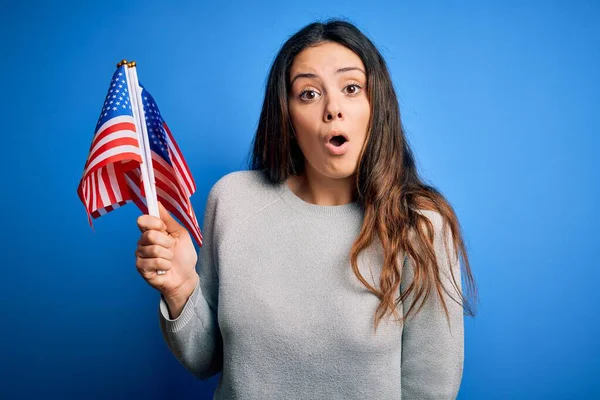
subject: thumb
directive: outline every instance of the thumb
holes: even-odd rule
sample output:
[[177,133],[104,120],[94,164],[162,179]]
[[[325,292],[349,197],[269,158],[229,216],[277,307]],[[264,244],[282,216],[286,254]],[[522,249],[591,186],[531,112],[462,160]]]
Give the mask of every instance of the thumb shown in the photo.
[[165,223],[167,233],[171,234],[172,233],[179,233],[184,228],[177,222],[159,200],[158,204],[160,219]]

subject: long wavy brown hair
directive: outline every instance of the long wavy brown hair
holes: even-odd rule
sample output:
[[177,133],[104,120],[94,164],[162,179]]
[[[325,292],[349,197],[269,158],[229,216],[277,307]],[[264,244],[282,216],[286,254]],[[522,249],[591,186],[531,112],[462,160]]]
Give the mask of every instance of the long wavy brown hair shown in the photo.
[[[290,90],[289,71],[295,56],[305,48],[325,42],[336,42],[355,52],[363,61],[367,74],[367,88],[371,112],[367,137],[357,165],[355,195],[365,214],[361,230],[351,249],[350,258],[355,276],[381,301],[374,315],[376,329],[381,319],[391,312],[401,323],[413,313],[418,313],[434,289],[439,297],[449,323],[448,309],[441,291],[449,291],[442,285],[438,261],[434,246],[434,227],[431,221],[417,210],[434,210],[442,216],[446,233],[446,223],[451,229],[454,256],[462,255],[464,287],[475,298],[477,293],[459,223],[454,210],[444,196],[435,188],[423,182],[417,171],[413,154],[407,141],[401,121],[397,97],[384,59],[373,43],[352,23],[339,19],[323,22],[314,22],[302,28],[285,42],[276,56],[267,78],[264,101],[252,147],[249,163],[252,170],[263,170],[272,183],[283,183],[289,176],[304,172],[304,157],[294,137],[288,109],[288,95]],[[369,247],[377,237],[383,248],[384,262],[380,275],[379,288],[373,287],[360,273],[357,262],[359,253]],[[397,297],[401,283],[403,266],[398,254],[403,254],[413,263],[414,278],[409,286]],[[451,298],[461,304],[467,315],[475,316],[474,308],[457,283],[451,267],[452,282],[461,299]],[[398,318],[397,306],[414,292],[414,300],[403,317]],[[422,304],[415,312],[414,307],[420,299]]]

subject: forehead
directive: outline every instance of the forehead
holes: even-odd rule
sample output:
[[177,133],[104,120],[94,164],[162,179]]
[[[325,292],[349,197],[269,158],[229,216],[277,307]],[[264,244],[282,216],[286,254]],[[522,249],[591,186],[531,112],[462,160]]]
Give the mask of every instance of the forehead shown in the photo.
[[351,66],[359,67],[364,70],[364,64],[358,55],[346,47],[337,43],[331,42],[326,42],[315,46],[309,47],[300,52],[295,58],[290,69],[290,76],[295,73],[310,72],[332,73],[338,69]]

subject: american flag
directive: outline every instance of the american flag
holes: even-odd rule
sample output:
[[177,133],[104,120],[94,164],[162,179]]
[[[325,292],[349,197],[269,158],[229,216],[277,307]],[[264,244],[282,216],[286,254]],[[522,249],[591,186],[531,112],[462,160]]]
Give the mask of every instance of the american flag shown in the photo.
[[[196,190],[196,186],[188,166],[172,134],[162,116],[154,99],[148,91],[140,84],[142,90],[141,94],[147,130],[158,199],[165,207],[171,213],[184,225],[200,246],[202,246],[202,235],[192,206],[189,198]],[[139,168],[126,173],[128,184],[136,194],[133,199],[143,212],[147,214],[147,204],[144,197],[137,195],[143,192],[143,187]]]
[[[90,226],[93,220],[128,203],[134,202],[144,214],[148,213],[140,167],[142,164],[141,147],[129,96],[130,90],[125,63],[117,69],[112,78],[102,111],[98,120],[92,143],[77,192],[86,209]],[[202,235],[189,197],[195,192],[196,188],[193,178],[180,150],[162,116],[153,98],[144,87],[142,91],[142,99],[156,185],[157,199],[184,225],[200,246],[202,246]]]

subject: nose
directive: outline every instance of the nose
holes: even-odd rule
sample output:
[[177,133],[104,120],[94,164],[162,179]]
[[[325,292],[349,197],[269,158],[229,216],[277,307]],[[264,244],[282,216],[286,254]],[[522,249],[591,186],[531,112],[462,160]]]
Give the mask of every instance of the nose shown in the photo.
[[343,115],[339,102],[334,99],[330,98],[329,102],[327,104],[325,109],[324,116],[325,122],[328,122],[333,120],[334,119],[342,119]]
[[333,115],[337,115],[337,118],[340,119],[342,118],[342,113],[340,112],[335,113],[327,112],[326,116],[326,120],[329,121],[333,120]]

